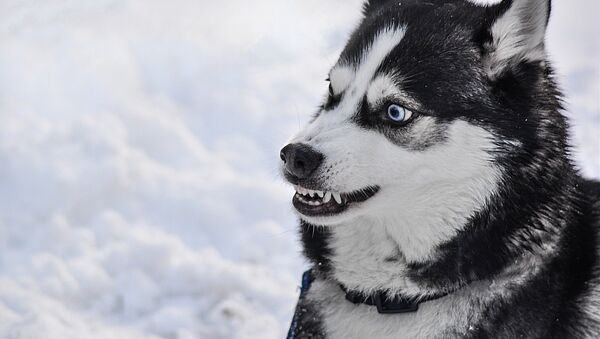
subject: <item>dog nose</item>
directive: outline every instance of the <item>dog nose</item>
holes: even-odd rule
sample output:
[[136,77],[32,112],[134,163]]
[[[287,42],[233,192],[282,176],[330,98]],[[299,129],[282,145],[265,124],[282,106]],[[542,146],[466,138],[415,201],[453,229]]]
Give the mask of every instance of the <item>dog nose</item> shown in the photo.
[[304,144],[287,144],[280,152],[280,157],[284,163],[284,166],[287,172],[299,179],[307,178],[319,167],[323,160],[324,156],[309,146]]

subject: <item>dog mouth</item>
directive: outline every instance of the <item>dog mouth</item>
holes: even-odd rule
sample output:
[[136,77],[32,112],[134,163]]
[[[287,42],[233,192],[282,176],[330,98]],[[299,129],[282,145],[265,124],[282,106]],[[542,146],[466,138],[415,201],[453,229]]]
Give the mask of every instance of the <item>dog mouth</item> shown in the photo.
[[293,205],[297,211],[306,216],[330,216],[339,214],[345,211],[351,206],[366,201],[375,195],[379,190],[379,186],[371,186],[358,190],[347,193],[313,190],[308,189],[295,185],[296,192],[292,200]]

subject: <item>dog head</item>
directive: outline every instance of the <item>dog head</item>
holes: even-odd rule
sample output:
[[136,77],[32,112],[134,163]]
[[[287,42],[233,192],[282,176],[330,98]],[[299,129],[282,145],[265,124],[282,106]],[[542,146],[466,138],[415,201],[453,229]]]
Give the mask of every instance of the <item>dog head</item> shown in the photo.
[[328,74],[329,89],[325,100],[310,122],[281,152],[283,174],[296,188],[293,204],[300,217],[312,225],[335,226],[363,217],[399,225],[404,235],[419,232],[426,238],[444,239],[460,228],[466,218],[483,205],[494,193],[507,167],[530,152],[538,140],[533,137],[544,119],[538,112],[552,86],[545,59],[544,38],[550,10],[550,0],[507,0],[489,7],[462,0],[414,0],[392,1],[379,0],[365,3],[363,21],[351,36],[339,59]]

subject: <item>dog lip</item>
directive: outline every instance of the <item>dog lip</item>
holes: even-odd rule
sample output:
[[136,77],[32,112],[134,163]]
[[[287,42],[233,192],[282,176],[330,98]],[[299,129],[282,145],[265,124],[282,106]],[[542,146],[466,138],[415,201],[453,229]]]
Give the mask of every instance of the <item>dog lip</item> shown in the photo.
[[338,193],[326,192],[324,197],[305,193],[306,189],[299,187],[299,191],[294,196],[292,200],[293,205],[300,214],[307,216],[319,216],[324,217],[339,214],[347,210],[351,205],[363,202],[371,198],[379,191],[380,187],[378,186],[370,186],[347,193]]
[[317,191],[328,191],[328,189],[323,185],[316,180],[310,178],[308,179],[300,180],[291,176],[287,173],[284,173],[284,177],[288,183],[293,185],[295,186],[299,186],[305,189]]
[[380,186],[368,186],[368,187],[358,190],[353,191],[349,193],[342,193],[342,198],[349,203],[356,203],[365,201],[369,199],[375,195],[380,190]]

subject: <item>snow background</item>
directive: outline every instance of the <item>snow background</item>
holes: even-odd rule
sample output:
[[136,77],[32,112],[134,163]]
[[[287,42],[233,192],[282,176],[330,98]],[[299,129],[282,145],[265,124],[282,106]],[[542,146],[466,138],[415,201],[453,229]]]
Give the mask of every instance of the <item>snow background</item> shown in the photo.
[[[326,89],[325,77],[360,14],[360,0],[255,0],[198,1],[194,0],[4,0],[0,2],[0,304],[0,338],[183,338],[283,338],[291,318],[303,265],[289,202],[292,192],[277,176],[278,149],[310,116]],[[600,19],[600,3],[596,0],[555,1],[548,46],[566,92],[579,164],[588,176],[600,177]]]

